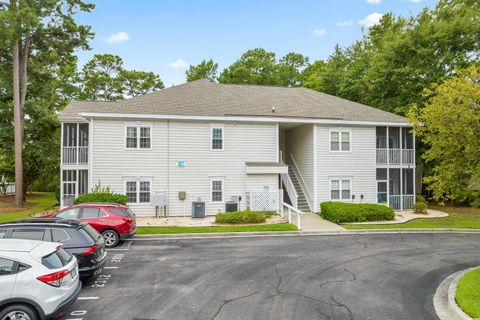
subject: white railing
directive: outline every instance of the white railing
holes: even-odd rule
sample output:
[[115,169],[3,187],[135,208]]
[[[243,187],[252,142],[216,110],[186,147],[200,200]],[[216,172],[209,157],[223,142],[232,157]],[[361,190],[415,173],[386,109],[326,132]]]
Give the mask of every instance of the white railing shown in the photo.
[[376,163],[379,164],[387,164],[388,162],[388,149],[382,148],[377,148],[376,151]]
[[407,210],[412,209],[414,203],[415,197],[414,195],[390,195],[389,198],[389,206],[393,209],[398,211],[399,210]]
[[403,149],[402,152],[402,163],[405,164],[414,164],[414,150],[412,149]]
[[284,218],[285,216],[285,209],[287,209],[287,218],[289,223],[292,223],[292,212],[297,215],[296,224],[298,229],[301,230],[302,228],[301,218],[303,214],[304,213],[300,210],[295,208],[288,204],[284,202],[282,204],[281,217]]
[[305,196],[310,209],[313,213],[314,207],[313,202],[313,198],[310,193],[302,176],[299,170],[296,162],[292,154],[290,154],[290,159],[292,160],[291,165],[292,163],[292,168],[295,175]]
[[7,195],[15,194],[15,183],[11,182],[5,183],[0,182],[0,195],[4,194]]
[[66,147],[63,147],[62,158],[62,163],[65,164],[84,164],[88,163],[88,146],[74,147],[76,146],[70,146]]
[[[376,160],[377,164],[395,164],[393,165],[400,164],[414,164],[414,149],[397,149],[376,148]],[[387,157],[388,154],[388,159]]]
[[281,174],[281,178],[282,182],[286,189],[286,191],[291,202],[293,207],[297,208],[298,206],[298,195],[297,191],[296,191],[290,176],[287,174]]

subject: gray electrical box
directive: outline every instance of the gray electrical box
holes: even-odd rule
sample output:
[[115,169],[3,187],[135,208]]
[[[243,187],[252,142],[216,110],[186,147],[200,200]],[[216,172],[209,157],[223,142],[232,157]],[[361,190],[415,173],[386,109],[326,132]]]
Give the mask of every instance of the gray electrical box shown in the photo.
[[179,191],[178,196],[179,200],[186,200],[186,192],[184,191]]
[[205,202],[201,201],[195,201],[193,202],[192,203],[192,218],[204,218],[205,216]]
[[151,196],[151,202],[153,205],[161,207],[166,206],[166,194],[164,193],[153,193]]

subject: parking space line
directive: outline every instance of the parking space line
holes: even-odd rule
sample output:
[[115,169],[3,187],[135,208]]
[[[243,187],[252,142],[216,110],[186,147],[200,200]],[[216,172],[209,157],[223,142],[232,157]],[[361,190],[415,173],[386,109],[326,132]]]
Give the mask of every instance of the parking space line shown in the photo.
[[113,266],[111,267],[104,267],[104,269],[118,269],[118,267]]
[[78,300],[96,300],[99,298],[97,297],[78,297]]
[[110,249],[107,249],[107,251],[128,251],[131,249],[124,248],[126,249],[120,248],[114,248]]

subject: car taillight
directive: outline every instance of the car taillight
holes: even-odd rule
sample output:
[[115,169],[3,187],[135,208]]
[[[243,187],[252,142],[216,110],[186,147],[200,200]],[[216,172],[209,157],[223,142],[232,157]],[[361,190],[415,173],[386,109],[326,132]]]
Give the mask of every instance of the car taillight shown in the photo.
[[63,270],[54,273],[45,275],[43,276],[37,277],[37,279],[49,285],[56,287],[60,287],[62,283],[64,277],[68,275],[69,274],[69,270]]
[[96,244],[95,246],[91,246],[86,248],[81,254],[82,255],[87,256],[93,254],[98,248],[98,247]]

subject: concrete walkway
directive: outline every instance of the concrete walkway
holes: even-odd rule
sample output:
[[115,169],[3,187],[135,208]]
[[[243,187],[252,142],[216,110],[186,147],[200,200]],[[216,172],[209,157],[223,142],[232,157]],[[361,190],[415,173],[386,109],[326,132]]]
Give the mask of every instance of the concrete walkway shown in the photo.
[[317,214],[311,213],[307,213],[302,216],[302,231],[308,232],[327,231],[341,231],[345,229],[338,225],[322,218]]

